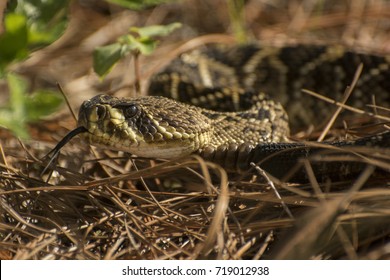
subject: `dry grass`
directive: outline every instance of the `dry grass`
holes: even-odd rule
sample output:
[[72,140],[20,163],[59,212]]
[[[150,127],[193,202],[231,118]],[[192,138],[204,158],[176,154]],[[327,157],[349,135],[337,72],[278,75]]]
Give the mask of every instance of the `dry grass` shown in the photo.
[[[195,156],[172,162],[163,162],[131,158],[124,154],[90,147],[76,139],[64,147],[52,173],[40,174],[47,163],[43,158],[67,131],[74,128],[75,122],[65,107],[58,115],[29,127],[33,140],[21,142],[4,129],[0,130],[0,210],[0,259],[267,259],[271,258],[292,259],[390,259],[390,209],[390,172],[390,154],[388,149],[375,150],[367,148],[354,151],[355,159],[366,163],[366,168],[354,179],[318,182],[309,160],[301,164],[310,181],[304,184],[283,183],[266,176],[259,170],[246,174],[228,174],[220,167]],[[163,6],[140,12],[134,12],[111,9],[115,16],[108,16],[106,5],[80,6],[75,0],[71,10],[71,20],[68,30],[58,42],[33,54],[30,59],[15,66],[15,70],[29,78],[34,87],[55,87],[57,82],[62,85],[73,107],[77,108],[82,101],[101,91],[113,90],[119,95],[131,95],[134,78],[132,64],[125,60],[102,83],[91,71],[91,52],[95,46],[108,43],[127,30],[128,26],[165,23],[180,20],[184,25],[182,30],[164,40],[156,53],[142,60],[142,80],[144,89],[149,76],[181,51],[209,42],[231,43],[235,40],[229,34],[230,27],[225,1],[199,1],[191,0]],[[342,43],[375,52],[389,53],[389,1],[257,1],[253,0],[246,3],[247,26],[250,35],[269,44],[321,41]],[[375,132],[378,125],[375,119],[368,126],[354,128],[357,135]],[[336,150],[326,157],[311,160],[340,161],[346,154]]]

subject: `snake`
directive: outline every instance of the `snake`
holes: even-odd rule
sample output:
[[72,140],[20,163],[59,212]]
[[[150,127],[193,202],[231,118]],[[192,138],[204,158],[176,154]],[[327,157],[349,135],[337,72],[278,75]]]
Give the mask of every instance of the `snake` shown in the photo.
[[[82,138],[92,145],[128,152],[139,157],[166,159],[173,159],[194,154],[198,154],[229,169],[246,170],[251,163],[257,163],[273,154],[285,151],[263,165],[265,170],[276,176],[281,176],[301,157],[306,157],[319,149],[309,148],[306,143],[290,140],[290,133],[312,125],[319,125],[331,115],[335,107],[303,94],[302,89],[309,89],[333,99],[338,100],[352,80],[359,64],[363,64],[363,70],[348,104],[361,108],[375,100],[375,104],[385,107],[390,104],[390,56],[351,51],[342,46],[300,45],[280,47],[262,46],[255,44],[229,46],[211,45],[183,53],[162,70],[151,78],[147,96],[121,98],[105,94],[101,94],[83,102],[79,110],[78,125]],[[356,140],[342,140],[324,143],[334,147],[355,146],[369,146],[390,147],[390,131]],[[333,167],[339,171],[340,166]]]

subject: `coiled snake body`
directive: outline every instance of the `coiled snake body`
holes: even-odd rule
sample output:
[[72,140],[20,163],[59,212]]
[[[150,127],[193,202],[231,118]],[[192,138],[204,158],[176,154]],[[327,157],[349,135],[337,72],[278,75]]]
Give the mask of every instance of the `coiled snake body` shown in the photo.
[[[122,99],[106,95],[99,95],[83,103],[79,112],[78,126],[88,130],[82,135],[91,143],[129,152],[142,157],[165,158],[174,158],[196,152],[229,168],[247,168],[250,162],[257,162],[276,151],[297,147],[307,147],[303,144],[289,141],[290,124],[294,130],[322,121],[335,109],[313,98],[303,95],[301,89],[306,88],[334,98],[341,95],[350,82],[359,63],[364,63],[364,69],[354,92],[352,104],[360,107],[371,102],[374,95],[376,103],[382,106],[390,105],[390,57],[361,54],[346,51],[343,47],[305,46],[278,48],[260,47],[256,45],[234,47],[213,47],[184,54],[175,60],[163,71],[152,78],[148,96]],[[342,141],[331,143],[336,146],[355,145],[368,145],[389,146],[390,142],[389,132],[381,135],[351,142]],[[306,148],[302,152],[287,154],[265,167],[272,173],[280,175],[281,165],[290,160],[296,161],[296,156],[309,153]]]

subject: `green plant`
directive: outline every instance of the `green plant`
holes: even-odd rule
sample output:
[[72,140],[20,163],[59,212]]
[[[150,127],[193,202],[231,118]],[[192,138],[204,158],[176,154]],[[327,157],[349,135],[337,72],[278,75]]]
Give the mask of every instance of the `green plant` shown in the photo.
[[229,14],[230,21],[232,26],[232,30],[235,37],[239,43],[244,44],[242,43],[247,43],[248,40],[247,29],[245,25],[245,16],[244,12],[245,2],[244,0],[226,0],[227,2]]
[[28,85],[26,81],[18,75],[12,73],[8,73],[6,78],[10,94],[9,103],[0,108],[0,126],[6,127],[12,131],[18,136],[25,139],[29,137],[26,127],[27,123],[39,120],[42,117],[54,112],[62,102],[62,99],[60,95],[56,94],[52,91],[46,90],[39,90],[29,94],[27,92]]
[[16,1],[11,1],[6,11],[4,18],[4,26],[5,32],[0,35],[0,76],[6,75],[6,69],[10,63],[16,62],[27,58],[30,53],[36,49],[49,44],[56,40],[64,32],[67,22],[66,12],[68,1],[64,0],[20,0]]
[[121,6],[125,8],[136,10],[141,10],[147,8],[151,6],[157,5],[169,2],[173,2],[175,0],[105,0],[106,2],[114,4]]
[[0,108],[0,125],[12,131],[18,136],[24,138],[28,138],[28,133],[26,127],[26,123],[36,121],[40,118],[55,111],[60,106],[62,99],[58,94],[53,91],[47,90],[37,90],[31,93],[27,91],[28,85],[27,81],[20,76],[9,71],[10,66],[27,58],[34,50],[52,43],[60,36],[65,29],[67,22],[66,12],[68,3],[68,0],[19,0],[17,1],[10,1],[4,16],[4,31],[0,36],[0,78],[8,85],[9,93],[9,102]]
[[156,47],[158,41],[154,38],[160,36],[166,36],[176,29],[180,27],[181,23],[173,23],[166,25],[156,25],[139,28],[140,27],[132,27],[129,29],[129,33],[118,38],[116,43],[96,48],[93,55],[93,66],[94,70],[100,77],[104,77],[120,59],[132,53],[136,57],[140,54],[147,55],[151,54]]

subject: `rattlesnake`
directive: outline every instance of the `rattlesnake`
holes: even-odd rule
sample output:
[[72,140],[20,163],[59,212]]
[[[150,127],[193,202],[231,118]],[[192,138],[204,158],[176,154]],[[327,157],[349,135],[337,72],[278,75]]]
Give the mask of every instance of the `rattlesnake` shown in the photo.
[[[345,88],[351,82],[358,64],[363,63],[364,69],[355,90],[351,104],[359,107],[371,103],[373,95],[377,104],[387,107],[390,103],[390,57],[364,54],[346,51],[342,46],[297,46],[280,48],[264,47],[253,45],[229,47],[211,47],[186,53],[177,58],[165,69],[153,77],[149,89],[149,96],[134,98],[118,98],[106,95],[99,95],[83,103],[80,109],[78,124],[84,137],[89,143],[126,151],[139,156],[157,158],[176,158],[194,153],[198,153],[231,169],[246,169],[251,162],[258,162],[276,151],[294,148],[292,152],[286,153],[263,165],[267,171],[279,176],[288,170],[284,166],[291,167],[298,157],[310,155],[316,149],[308,148],[307,144],[293,142],[289,139],[290,125],[294,131],[312,124],[318,124],[331,114],[333,110],[329,105],[303,95],[301,88],[307,88],[334,98],[341,95]],[[341,141],[329,143],[333,146],[373,146],[388,147],[390,143],[390,132],[354,141]]]

